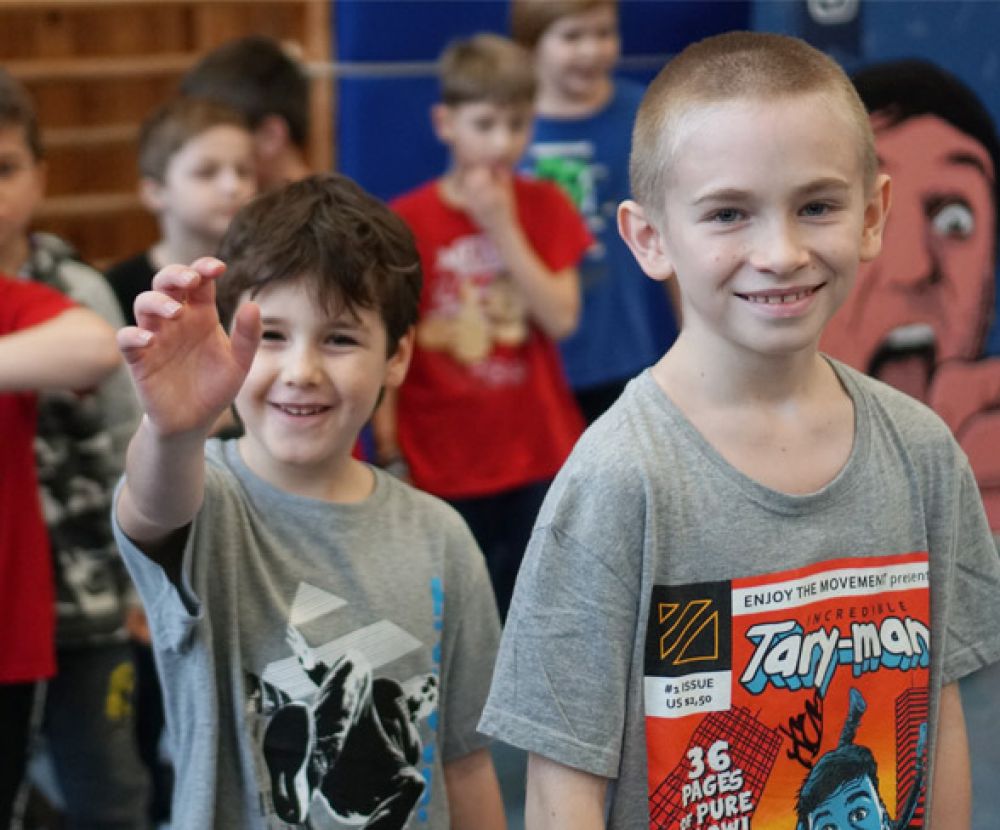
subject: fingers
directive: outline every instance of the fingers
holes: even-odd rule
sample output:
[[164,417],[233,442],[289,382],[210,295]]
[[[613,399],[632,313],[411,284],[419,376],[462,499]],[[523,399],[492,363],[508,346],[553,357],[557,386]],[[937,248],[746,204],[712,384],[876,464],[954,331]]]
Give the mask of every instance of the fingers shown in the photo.
[[240,306],[235,313],[230,336],[233,358],[248,372],[253,361],[262,333],[262,328],[260,316],[260,308],[256,303],[248,302]]
[[134,305],[135,316],[140,328],[154,332],[158,330],[162,320],[174,318],[183,308],[182,302],[168,293],[158,290],[142,292],[136,299]]
[[154,276],[151,289],[167,294],[181,302],[188,300],[214,302],[214,280],[223,274],[226,267],[224,263],[213,257],[203,257],[196,260],[189,266],[178,264],[167,265]]
[[131,364],[138,360],[141,352],[151,341],[153,337],[153,333],[135,326],[130,326],[117,330],[116,339],[119,350],[126,362]]

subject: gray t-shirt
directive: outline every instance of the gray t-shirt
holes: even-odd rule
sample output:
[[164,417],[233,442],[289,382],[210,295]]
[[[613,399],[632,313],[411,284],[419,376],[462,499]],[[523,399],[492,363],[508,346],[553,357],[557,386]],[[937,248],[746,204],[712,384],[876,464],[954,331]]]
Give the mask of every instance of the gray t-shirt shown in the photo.
[[374,492],[360,504],[334,504],[287,494],[255,476],[242,461],[235,442],[208,441],[205,501],[189,532],[179,589],[115,527],[116,538],[147,610],[164,695],[176,777],[172,820],[177,827],[260,828],[304,824],[314,828],[355,827],[380,810],[398,818],[392,827],[445,829],[450,825],[441,765],[487,744],[475,727],[488,687],[500,630],[482,555],[458,515],[443,503],[376,470]]
[[609,778],[609,829],[790,826],[797,809],[805,824],[862,802],[869,813],[881,810],[895,821],[913,814],[930,773],[922,759],[932,755],[940,687],[1000,658],[1000,565],[967,461],[938,417],[912,399],[839,364],[833,364],[855,405],[855,440],[849,460],[835,479],[817,493],[793,497],[761,486],[729,465],[665,396],[648,371],[630,383],[621,399],[584,435],[547,496],[522,567],[480,729],[554,761]]

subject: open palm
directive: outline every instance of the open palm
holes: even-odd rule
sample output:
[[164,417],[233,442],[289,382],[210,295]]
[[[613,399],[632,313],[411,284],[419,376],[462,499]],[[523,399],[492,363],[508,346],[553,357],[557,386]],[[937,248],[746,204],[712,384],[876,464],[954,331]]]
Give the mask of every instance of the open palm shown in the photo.
[[215,280],[225,268],[217,259],[203,258],[189,267],[167,266],[154,277],[151,291],[139,296],[135,307],[138,326],[124,329],[119,334],[119,344],[130,369],[141,403],[152,426],[161,435],[174,435],[196,431],[208,432],[221,412],[231,404],[249,371],[260,335],[259,312],[254,305],[243,306],[237,313],[231,337],[222,328],[215,305]]

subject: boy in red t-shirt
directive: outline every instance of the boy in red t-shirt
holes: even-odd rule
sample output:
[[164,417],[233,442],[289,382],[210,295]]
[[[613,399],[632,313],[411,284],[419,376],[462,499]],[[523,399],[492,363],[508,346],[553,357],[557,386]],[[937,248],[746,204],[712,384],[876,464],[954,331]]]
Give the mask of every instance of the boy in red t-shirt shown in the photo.
[[450,45],[441,59],[442,100],[432,110],[434,130],[450,151],[451,165],[444,175],[397,199],[393,206],[414,232],[425,276],[413,363],[403,387],[381,407],[375,422],[376,453],[381,463],[405,462],[415,485],[450,501],[465,518],[485,553],[502,616],[506,612],[520,560],[546,488],[581,432],[582,420],[569,391],[554,343],[573,332],[581,309],[577,264],[592,242],[584,224],[566,197],[553,184],[519,178],[512,173],[529,139],[536,85],[530,55],[506,38],[484,34]]
[[[61,388],[81,390],[96,386],[119,362],[113,329],[92,311],[76,307],[60,293],[39,284],[16,281],[0,275],[0,434],[3,448],[0,454],[0,733],[3,737],[3,749],[0,753],[0,828],[10,824],[13,802],[23,775],[30,717],[37,682],[54,673],[54,596],[48,540],[38,498],[33,445],[36,420],[34,391]],[[0,235],[6,228],[0,221]]]

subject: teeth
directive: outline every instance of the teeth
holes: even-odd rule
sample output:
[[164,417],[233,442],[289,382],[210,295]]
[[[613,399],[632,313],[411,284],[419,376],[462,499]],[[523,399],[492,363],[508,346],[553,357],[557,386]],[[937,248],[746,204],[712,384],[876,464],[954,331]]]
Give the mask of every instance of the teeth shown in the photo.
[[316,414],[326,408],[322,406],[301,406],[279,405],[279,408],[283,411],[294,416],[306,416]]
[[747,300],[753,303],[768,304],[774,305],[794,302],[805,298],[813,293],[813,289],[805,289],[797,292],[780,295],[744,295]]

